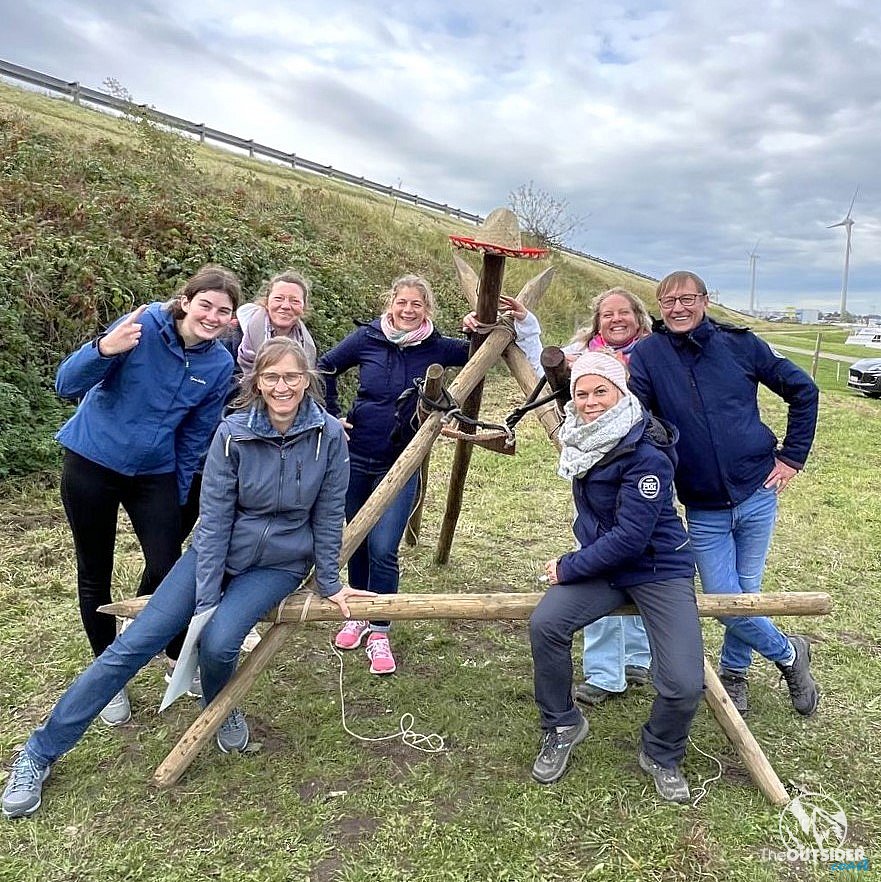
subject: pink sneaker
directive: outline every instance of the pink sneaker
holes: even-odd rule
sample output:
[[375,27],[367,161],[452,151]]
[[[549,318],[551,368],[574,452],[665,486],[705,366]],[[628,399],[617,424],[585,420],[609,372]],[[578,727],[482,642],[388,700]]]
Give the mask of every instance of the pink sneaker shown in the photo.
[[389,644],[388,634],[384,632],[373,632],[368,638],[366,649],[367,655],[371,662],[370,673],[382,675],[394,673],[396,669],[396,663]]
[[350,650],[355,649],[360,646],[363,639],[369,632],[369,621],[348,621],[344,626],[337,634],[334,641],[336,647],[346,650]]

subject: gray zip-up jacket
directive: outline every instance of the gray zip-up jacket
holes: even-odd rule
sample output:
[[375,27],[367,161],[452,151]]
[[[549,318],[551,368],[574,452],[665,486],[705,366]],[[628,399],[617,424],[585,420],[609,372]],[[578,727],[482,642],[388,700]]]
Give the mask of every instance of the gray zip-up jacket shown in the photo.
[[304,578],[314,563],[319,594],[328,597],[340,591],[339,562],[349,471],[348,450],[342,426],[307,395],[301,404],[294,422],[283,438],[271,424],[264,409],[257,407],[234,413],[223,420],[215,433],[206,461],[200,499],[201,516],[193,542],[197,555],[196,583],[197,613],[218,603],[225,574],[236,575],[255,567],[283,569]]

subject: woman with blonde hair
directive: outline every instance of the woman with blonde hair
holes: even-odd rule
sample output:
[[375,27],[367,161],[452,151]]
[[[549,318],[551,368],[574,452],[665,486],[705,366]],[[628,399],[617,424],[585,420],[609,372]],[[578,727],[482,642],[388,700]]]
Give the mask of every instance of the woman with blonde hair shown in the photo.
[[253,369],[255,354],[263,342],[274,337],[287,336],[302,346],[310,366],[315,367],[317,353],[315,343],[302,319],[308,313],[309,305],[310,285],[307,279],[298,272],[288,269],[272,277],[263,286],[260,294],[253,304],[245,304],[239,311],[242,335],[237,357],[238,364],[244,374],[248,374]]
[[[584,628],[583,663],[584,683],[576,686],[575,700],[587,705],[597,705],[613,697],[624,694],[629,687],[647,685],[650,681],[651,655],[648,638],[641,616],[615,616],[600,619]],[[617,286],[599,294],[593,301],[591,318],[588,325],[579,329],[568,345],[562,348],[570,365],[586,351],[610,354],[626,366],[636,344],[651,333],[651,317],[642,302],[630,290]]]

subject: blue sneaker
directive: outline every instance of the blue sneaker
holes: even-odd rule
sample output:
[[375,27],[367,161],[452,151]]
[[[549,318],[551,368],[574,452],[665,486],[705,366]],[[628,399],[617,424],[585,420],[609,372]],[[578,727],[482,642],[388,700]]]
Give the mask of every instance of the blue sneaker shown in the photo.
[[10,819],[30,816],[40,807],[42,786],[50,772],[50,767],[37,764],[23,749],[12,765],[8,782],[2,796],[2,815]]
[[235,708],[221,725],[215,737],[219,748],[223,753],[242,752],[248,744],[250,735],[247,723],[241,710]]

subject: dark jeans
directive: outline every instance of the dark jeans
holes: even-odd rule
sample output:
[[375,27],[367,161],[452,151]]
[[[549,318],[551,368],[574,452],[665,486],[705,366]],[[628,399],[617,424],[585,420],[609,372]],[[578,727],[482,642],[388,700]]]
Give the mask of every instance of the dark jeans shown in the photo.
[[[351,587],[373,591],[379,594],[397,594],[399,578],[398,550],[413,504],[419,480],[418,470],[400,491],[350,559],[348,567],[348,576]],[[346,520],[351,521],[390,469],[389,465],[383,465],[374,460],[350,452],[350,477],[346,498]],[[389,622],[370,622],[379,629],[388,629]]]
[[648,634],[653,662],[653,683],[657,693],[649,719],[642,729],[642,743],[645,753],[663,767],[670,768],[684,757],[688,733],[703,692],[703,646],[692,579],[680,578],[641,584],[624,589],[612,588],[604,579],[550,586],[530,619],[530,634],[534,666],[535,697],[544,730],[579,722],[580,713],[575,707],[571,695],[573,674],[572,645],[575,632],[632,600],[638,607]]
[[99,656],[115,639],[115,618],[97,611],[98,606],[111,602],[111,585],[119,506],[123,507],[128,514],[142,550],[146,566],[141,593],[152,593],[180,556],[180,515],[176,475],[172,473],[152,475],[125,476],[65,449],[61,483],[61,498],[72,531],[77,560],[77,583],[81,618],[94,655]]

